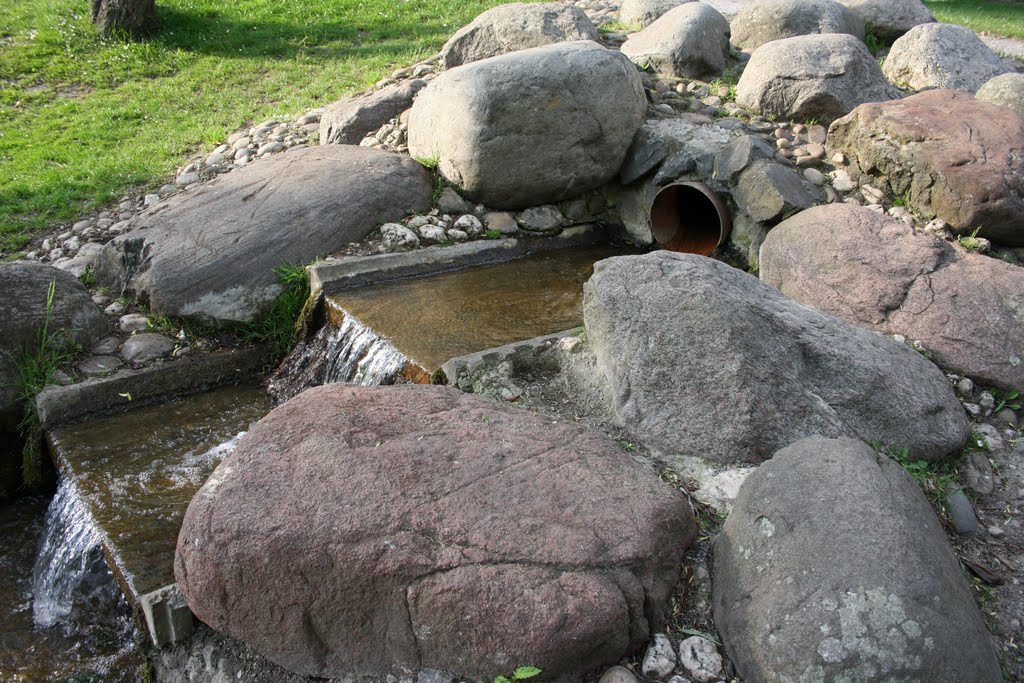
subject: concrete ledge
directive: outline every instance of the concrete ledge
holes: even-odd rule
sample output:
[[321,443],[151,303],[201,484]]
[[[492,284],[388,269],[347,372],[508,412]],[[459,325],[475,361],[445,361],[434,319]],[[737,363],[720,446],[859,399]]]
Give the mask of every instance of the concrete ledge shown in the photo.
[[[478,387],[474,386],[490,371],[507,362],[510,369],[514,373],[549,363],[549,359],[545,357],[559,340],[573,335],[580,328],[576,328],[505,345],[451,359],[444,363],[435,374],[435,383],[444,383],[469,392],[477,391]],[[557,359],[551,358],[550,363],[557,364]]]
[[265,347],[260,346],[210,354],[193,356],[157,364],[138,370],[123,370],[107,377],[90,379],[73,385],[47,387],[37,396],[36,405],[42,428],[49,429],[63,423],[122,411],[204,391],[215,387],[247,380],[260,374],[271,360]]
[[529,254],[606,241],[607,237],[599,227],[591,224],[585,224],[564,229],[561,234],[551,237],[526,237],[466,242],[448,246],[435,246],[402,252],[324,260],[308,267],[311,291],[333,294],[342,289],[440,273],[474,266],[495,264],[523,257]]
[[139,597],[139,601],[148,632],[153,643],[157,648],[180,643],[190,637],[193,631],[193,616],[181,591],[177,584],[172,584]]

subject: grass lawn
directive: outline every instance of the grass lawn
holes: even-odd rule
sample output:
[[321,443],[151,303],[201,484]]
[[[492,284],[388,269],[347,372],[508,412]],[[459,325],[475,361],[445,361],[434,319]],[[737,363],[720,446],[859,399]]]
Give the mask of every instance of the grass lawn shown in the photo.
[[34,234],[133,190],[160,185],[191,153],[212,148],[239,126],[273,117],[292,116],[373,83],[393,70],[433,54],[453,32],[499,0],[304,0],[289,2],[255,0],[156,0],[160,29],[143,40],[102,40],[88,18],[88,0],[0,0],[0,257],[24,248]]
[[997,0],[924,0],[924,4],[932,11],[938,21],[966,26],[978,32],[984,32],[992,35],[1024,39],[1024,2],[1001,2]]

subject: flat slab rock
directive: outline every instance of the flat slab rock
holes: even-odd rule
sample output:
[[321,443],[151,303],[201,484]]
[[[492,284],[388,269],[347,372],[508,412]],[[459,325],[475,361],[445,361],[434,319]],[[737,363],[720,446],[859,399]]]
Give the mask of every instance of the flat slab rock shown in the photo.
[[433,668],[486,679],[528,662],[552,676],[612,663],[645,642],[662,623],[662,614],[678,576],[682,554],[697,532],[687,501],[600,433],[449,388],[408,385],[369,388],[335,384],[308,390],[276,409],[254,426],[194,498],[185,517],[175,562],[175,575],[195,615],[215,629],[249,644],[283,667],[308,676],[381,675]]
[[858,440],[809,437],[780,451],[747,478],[714,546],[713,617],[729,654],[743,680],[776,683],[796,681],[915,681],[996,683],[1003,680],[993,644],[960,566],[928,501],[912,478],[896,463]]
[[1024,246],[1024,118],[1012,111],[953,90],[931,90],[893,102],[864,104],[830,126],[827,145],[830,154],[841,151],[850,159],[852,175],[866,174],[897,196],[905,197],[908,205],[926,217],[939,217],[960,233],[970,233],[979,228],[978,235],[1008,246]]
[[282,289],[274,270],[284,263],[304,264],[362,238],[383,222],[397,220],[412,212],[424,212],[431,206],[431,177],[422,166],[407,156],[345,145],[328,145],[294,150],[260,160],[158,204],[130,221],[129,231],[107,244],[96,263],[96,281],[118,292],[128,292],[148,302],[151,313],[178,317],[197,316],[218,322],[247,321],[266,311]]
[[598,262],[584,289],[584,321],[615,419],[665,454],[696,456],[724,463],[763,461],[779,449],[808,435],[849,436],[907,447],[915,459],[934,460],[962,447],[968,436],[965,413],[942,372],[910,348],[797,303],[752,276],[720,262],[700,256],[660,251],[641,256],[615,257]]
[[1024,269],[991,257],[956,249],[943,241],[866,208],[842,204],[811,208],[781,223],[769,233],[760,251],[760,278],[796,300],[860,326],[889,334],[900,334],[921,342],[940,367],[1007,390],[1024,390],[1024,332],[1021,294],[1024,290]]

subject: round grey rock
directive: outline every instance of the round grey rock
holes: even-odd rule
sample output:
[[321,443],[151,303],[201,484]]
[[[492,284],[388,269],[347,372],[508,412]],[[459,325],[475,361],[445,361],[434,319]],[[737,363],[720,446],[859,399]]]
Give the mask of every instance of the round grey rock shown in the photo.
[[638,26],[645,27],[652,23],[669,11],[678,6],[696,0],[623,0],[619,9],[619,22],[630,27]]
[[480,14],[468,25],[458,31],[442,48],[440,58],[447,69],[479,60],[511,52],[559,42],[583,40],[600,41],[600,36],[596,27],[584,11],[571,5],[557,2],[543,3],[511,3],[498,5]]
[[676,651],[666,634],[655,634],[652,642],[648,647],[645,653],[642,664],[642,672],[645,677],[661,679],[672,673],[677,661]]
[[933,510],[918,485],[899,465],[858,440],[808,437],[780,451],[748,477],[716,541],[714,551],[714,621],[740,677],[755,681],[850,680],[974,681],[992,683],[1003,680],[994,646],[958,561]]
[[637,677],[629,670],[622,666],[614,666],[605,671],[597,683],[637,683]]
[[679,651],[679,662],[684,671],[697,683],[711,683],[722,676],[723,661],[714,643],[710,640],[701,636],[692,636],[680,642]]
[[1014,111],[1024,117],[1024,73],[1006,73],[997,76],[984,83],[977,91],[976,98]]
[[119,358],[109,355],[101,355],[87,358],[78,364],[78,369],[84,376],[91,377],[104,376],[110,374],[122,365],[123,361]]
[[150,326],[150,321],[146,315],[136,313],[128,314],[121,317],[118,322],[118,327],[121,332],[130,333],[148,330]]
[[589,41],[577,41],[532,48],[479,61],[442,73],[421,92],[412,109],[409,122],[409,151],[416,158],[439,156],[439,171],[471,200],[497,209],[518,209],[568,199],[601,186],[617,174],[647,107],[640,75],[626,57]]
[[902,35],[917,25],[934,22],[934,16],[920,0],[836,0],[857,14],[875,35],[884,40],[892,40]]
[[737,85],[737,104],[762,114],[789,119],[818,119],[827,123],[848,113],[861,103],[895,99],[900,93],[889,84],[875,60],[862,41],[845,33],[794,37],[767,43],[754,52]]
[[745,6],[731,22],[732,43],[747,51],[752,51],[764,44],[776,40],[810,34],[842,33],[852,35],[860,40],[864,40],[864,21],[853,11],[833,0],[760,0]]
[[653,67],[657,72],[683,78],[712,78],[721,74],[727,66],[729,57],[729,23],[717,10],[701,2],[685,3],[672,9],[642,30],[631,35],[621,47],[622,53],[640,67]]
[[981,40],[975,32],[963,26],[933,23],[917,26],[895,41],[882,66],[882,71],[889,80],[898,86],[915,90],[938,89],[955,89],[974,94],[984,84],[996,76],[1012,72],[1011,68]]
[[130,362],[143,363],[167,356],[175,349],[175,341],[159,333],[142,333],[134,335],[124,342],[121,347],[121,357]]

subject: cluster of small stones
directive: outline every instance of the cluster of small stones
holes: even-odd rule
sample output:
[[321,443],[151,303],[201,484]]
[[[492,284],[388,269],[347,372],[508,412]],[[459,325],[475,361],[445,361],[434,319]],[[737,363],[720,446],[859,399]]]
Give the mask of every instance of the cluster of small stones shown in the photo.
[[[961,462],[959,480],[969,490],[978,495],[987,496],[993,492],[997,479],[987,454],[1004,451],[1009,444],[1020,439],[1020,417],[1017,411],[999,401],[996,392],[978,387],[970,378],[949,374],[950,379],[971,423],[972,441],[968,445],[971,450]],[[970,536],[982,533],[994,538],[1002,537],[1006,533],[999,520],[986,520],[985,515],[977,510],[961,487],[955,487],[946,495],[945,502],[954,531],[961,536]],[[1005,510],[1005,524],[1019,528],[1021,511],[1018,507]],[[1011,459],[1006,465],[1011,469],[1018,469]],[[1024,491],[1018,491],[1017,500],[1024,500]]]
[[636,671],[626,666],[615,666],[607,670],[598,683],[636,683],[640,680],[655,681],[667,681],[671,683],[712,683],[733,678],[734,674],[730,663],[722,657],[714,641],[704,636],[694,635],[675,642],[667,634],[655,634],[644,655],[638,677]]

